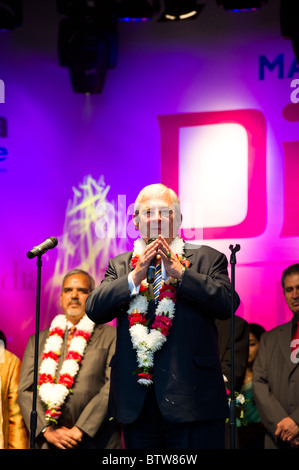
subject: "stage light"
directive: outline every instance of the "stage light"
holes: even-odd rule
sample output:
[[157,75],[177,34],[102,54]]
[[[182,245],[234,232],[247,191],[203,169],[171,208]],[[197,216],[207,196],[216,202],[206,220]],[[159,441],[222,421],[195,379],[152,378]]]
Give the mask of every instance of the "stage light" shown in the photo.
[[163,13],[159,19],[160,22],[167,21],[178,21],[182,20],[195,19],[202,10],[205,5],[197,5],[195,0],[164,0],[164,8],[165,8]]
[[291,0],[282,0],[280,7],[280,17],[281,33],[284,38],[291,40],[293,49],[296,59],[296,60],[299,65],[299,32],[298,28],[299,16],[299,4]]
[[10,31],[17,27],[20,27],[22,23],[23,15],[22,0],[8,0],[4,1],[0,1],[0,30],[6,30]]
[[267,2],[267,0],[217,0],[217,4],[225,10],[228,11],[238,12],[241,11],[253,11],[261,9],[262,5],[262,4]]
[[77,1],[66,0],[58,2],[58,11],[69,16],[61,21],[59,26],[58,43],[59,62],[61,66],[68,67],[73,90],[78,93],[93,94],[101,93],[105,82],[107,70],[116,66],[118,47],[117,22],[116,17],[109,10],[98,7],[99,4],[93,1]]
[[144,0],[121,0],[119,4],[116,7],[116,15],[119,21],[146,21],[151,20],[155,12],[156,8],[156,1],[151,5],[148,1]]

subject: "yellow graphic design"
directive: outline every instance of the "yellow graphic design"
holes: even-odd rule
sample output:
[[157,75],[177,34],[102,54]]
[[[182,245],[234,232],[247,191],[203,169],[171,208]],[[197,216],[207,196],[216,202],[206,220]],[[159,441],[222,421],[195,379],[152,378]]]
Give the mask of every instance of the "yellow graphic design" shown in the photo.
[[[53,275],[47,282],[46,289],[49,298],[45,321],[46,325],[60,309],[59,302],[59,295],[63,278],[66,273],[72,269],[79,268],[88,272],[95,280],[97,286],[103,278],[110,258],[126,250],[126,239],[115,237],[115,221],[116,219],[121,233],[126,230],[126,217],[118,213],[118,209],[114,203],[107,200],[107,195],[111,186],[105,185],[103,175],[97,181],[90,176],[86,176],[78,187],[73,187],[73,199],[68,201],[62,235],[57,237],[58,241],[58,253]],[[97,227],[105,227],[105,236],[99,237]]]

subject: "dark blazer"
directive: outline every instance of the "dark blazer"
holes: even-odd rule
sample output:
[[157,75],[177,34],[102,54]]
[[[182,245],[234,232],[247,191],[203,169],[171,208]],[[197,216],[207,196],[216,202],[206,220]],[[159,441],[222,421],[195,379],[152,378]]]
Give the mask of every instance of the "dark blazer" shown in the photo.
[[[120,437],[115,428],[115,424],[110,422],[107,417],[107,411],[110,380],[110,370],[109,363],[115,351],[116,328],[109,325],[96,325],[88,344],[72,389],[73,393],[69,394],[63,407],[58,424],[70,428],[75,425],[85,432],[85,436],[79,447],[84,448],[120,448]],[[29,338],[23,359],[19,381],[18,400],[28,430],[30,430],[30,419],[32,404],[34,375],[34,348],[35,334]],[[45,419],[45,409],[37,393],[37,410],[36,447],[49,448],[49,444],[40,433],[48,423]],[[39,332],[39,360],[38,369],[40,366],[40,360],[48,334],[49,329]],[[58,366],[58,373],[61,365],[66,356],[67,337],[66,333]]]
[[253,370],[253,386],[257,408],[262,421],[268,432],[265,439],[265,448],[286,448],[290,446],[274,436],[277,423],[289,415],[299,426],[299,368],[298,363],[293,363],[290,358],[291,354],[292,320],[264,333],[261,337],[258,355],[254,363]]
[[[165,345],[154,355],[154,388],[160,410],[165,419],[171,422],[189,422],[203,420],[223,419],[227,417],[227,401],[219,356],[215,318],[224,319],[230,317],[231,301],[231,287],[227,271],[227,259],[223,254],[207,246],[193,248],[190,244],[186,246],[186,257],[190,264],[184,274],[182,281],[177,288],[177,297],[175,317]],[[86,314],[97,323],[105,323],[117,317],[117,339],[116,352],[111,362],[111,385],[109,405],[109,413],[121,423],[131,423],[137,418],[141,411],[146,396],[146,388],[138,383],[135,373],[137,368],[136,352],[132,347],[129,331],[127,310],[131,298],[128,286],[128,274],[132,269],[130,262],[133,252],[128,252],[111,259],[103,282],[91,293],[86,302]],[[154,311],[154,302],[150,300],[149,315]]]
[[[234,379],[235,391],[240,392],[243,382],[248,362],[249,342],[249,334],[250,334],[248,322],[235,314],[234,331]],[[218,331],[218,342],[223,374],[227,378],[228,382],[226,386],[230,390],[231,370],[231,319],[223,321],[218,319],[215,321]]]

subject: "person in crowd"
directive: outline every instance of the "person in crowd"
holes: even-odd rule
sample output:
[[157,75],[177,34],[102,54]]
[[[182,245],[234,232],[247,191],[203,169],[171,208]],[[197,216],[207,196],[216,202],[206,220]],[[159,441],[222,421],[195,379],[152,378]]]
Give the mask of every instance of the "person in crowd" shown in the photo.
[[[109,406],[109,415],[122,424],[125,445],[126,449],[179,449],[224,448],[225,421],[228,415],[228,406],[219,353],[215,318],[229,318],[231,310],[231,288],[225,255],[208,246],[196,247],[177,235],[182,219],[179,200],[174,191],[162,184],[145,186],[136,199],[133,219],[140,236],[134,243],[134,250],[121,254],[110,260],[103,281],[89,296],[86,302],[86,312],[90,319],[99,325],[117,318],[117,338],[116,353],[111,362],[111,384]],[[236,293],[236,308],[240,302]]]
[[[249,326],[247,321],[239,316],[235,314],[234,321],[234,387],[236,391],[240,391],[242,386],[246,370],[248,358],[249,338]],[[216,324],[218,332],[218,340],[220,356],[225,383],[228,390],[230,389],[231,375],[231,319],[223,321],[216,319]]]
[[0,449],[24,449],[28,448],[28,433],[17,401],[18,395],[18,384],[21,365],[20,359],[15,355],[6,349],[7,347],[6,335],[0,330],[0,414]]
[[253,374],[253,365],[258,353],[261,336],[265,331],[264,327],[256,323],[249,323],[249,347],[248,362],[243,384],[241,390],[241,392],[246,400],[244,408],[245,408],[244,417],[246,425],[242,425],[239,423],[238,433],[239,441],[239,448],[246,449],[263,449],[264,447],[265,428],[261,421],[256,405],[253,392],[252,376]]
[[[116,423],[108,420],[107,410],[110,380],[110,372],[109,363],[114,353],[116,336],[115,327],[108,325],[96,325],[85,315],[85,300],[94,287],[94,279],[86,272],[77,268],[67,273],[63,279],[60,302],[63,312],[54,318],[49,328],[40,332],[38,371],[37,416],[36,432],[34,442],[35,448],[50,449],[72,449],[76,448],[87,449],[108,449],[121,448],[120,434]],[[19,382],[19,403],[27,427],[29,431],[32,406],[34,375],[34,356],[35,334],[29,338],[24,355]]]
[[[240,392],[244,378],[248,359],[249,337],[249,326],[247,321],[236,314],[234,317],[234,388],[235,392]],[[218,332],[218,341],[221,364],[228,398],[230,397],[231,385],[231,363],[231,327],[232,323],[231,318],[227,320],[222,320],[216,319],[216,324]],[[231,438],[231,425],[228,421],[225,431],[225,447],[230,449],[232,445]],[[235,427],[235,447],[238,447],[238,433]]]
[[288,267],[282,272],[281,282],[286,303],[293,315],[291,320],[264,333],[261,337],[258,354],[253,366],[253,389],[257,407],[262,422],[266,428],[265,443],[265,449],[278,449],[299,448],[299,325],[299,263]]

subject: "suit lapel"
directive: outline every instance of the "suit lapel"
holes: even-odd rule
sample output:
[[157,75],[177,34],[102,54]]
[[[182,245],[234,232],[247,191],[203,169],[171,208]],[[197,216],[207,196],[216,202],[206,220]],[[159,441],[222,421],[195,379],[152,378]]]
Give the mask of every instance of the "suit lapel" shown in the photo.
[[184,264],[184,260],[182,264],[186,266],[184,267],[191,267],[193,263],[194,250],[190,249],[186,249],[185,254],[186,261]]

